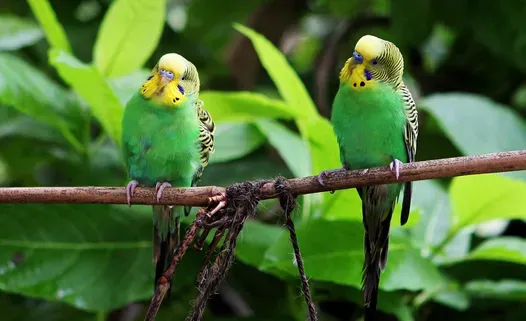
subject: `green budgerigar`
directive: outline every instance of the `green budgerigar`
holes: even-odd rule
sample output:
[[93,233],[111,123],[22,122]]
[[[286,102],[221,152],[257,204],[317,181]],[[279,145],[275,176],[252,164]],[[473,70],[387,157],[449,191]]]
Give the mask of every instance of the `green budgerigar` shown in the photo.
[[[124,114],[122,139],[123,155],[131,179],[126,188],[129,205],[136,186],[155,187],[159,202],[166,187],[188,187],[196,185],[214,150],[214,124],[210,115],[203,107],[203,103],[199,98],[200,81],[196,67],[181,55],[173,53],[163,55],[139,90],[134,94],[127,104]],[[153,205],[153,260],[156,265],[155,282],[159,280],[170,261],[179,242],[180,217],[189,213],[190,207],[179,206]]]
[[[362,169],[389,165],[392,172],[398,180],[400,164],[404,162],[415,162],[418,130],[418,118],[415,103],[408,89],[402,81],[404,62],[400,51],[393,43],[368,34],[357,41],[353,55],[346,62],[340,73],[340,86],[333,103],[331,119],[340,149],[340,158],[345,169]],[[400,224],[405,225],[409,217],[412,188],[412,182],[401,184],[395,184],[371,186],[357,188],[362,204],[363,225],[365,230],[364,241],[365,260],[363,270],[363,289],[364,293],[365,317],[371,321],[376,309],[380,271],[385,269],[388,255],[390,223],[395,204],[403,187],[404,189]],[[319,181],[323,186],[323,177],[328,171],[324,171],[319,176]]]

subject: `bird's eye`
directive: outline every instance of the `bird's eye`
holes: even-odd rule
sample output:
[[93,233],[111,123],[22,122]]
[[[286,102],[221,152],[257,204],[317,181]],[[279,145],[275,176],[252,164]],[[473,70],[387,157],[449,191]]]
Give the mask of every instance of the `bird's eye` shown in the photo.
[[182,76],[181,80],[185,80],[186,79],[185,76]]
[[373,59],[372,62],[373,65],[377,65],[378,63],[377,59]]

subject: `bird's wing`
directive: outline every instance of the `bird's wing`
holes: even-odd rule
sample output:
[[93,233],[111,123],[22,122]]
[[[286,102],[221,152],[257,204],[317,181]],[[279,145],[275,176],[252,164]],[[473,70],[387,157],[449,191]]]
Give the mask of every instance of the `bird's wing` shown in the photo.
[[[204,103],[201,100],[197,99],[194,106],[196,110],[197,116],[199,120],[199,134],[197,144],[199,150],[200,158],[200,163],[194,174],[191,185],[192,187],[196,186],[200,179],[203,173],[204,169],[208,164],[210,155],[214,153],[214,139],[215,125],[212,119],[210,114],[203,108]],[[190,212],[191,207],[187,206],[185,209],[185,216]]]
[[[414,162],[417,148],[418,124],[418,115],[415,102],[408,88],[404,84],[399,88],[404,104],[404,109],[407,120],[404,133],[404,141],[406,146],[406,150],[409,162]],[[404,195],[402,204],[401,219],[401,225],[404,225],[407,221],[409,216],[412,193],[412,182],[406,182],[404,188]]]

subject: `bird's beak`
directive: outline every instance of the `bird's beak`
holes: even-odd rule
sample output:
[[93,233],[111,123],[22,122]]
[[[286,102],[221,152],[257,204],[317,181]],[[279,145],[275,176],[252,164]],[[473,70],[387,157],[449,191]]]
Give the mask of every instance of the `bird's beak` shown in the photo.
[[162,76],[160,78],[159,84],[159,88],[163,88],[170,82],[172,81],[167,78]]
[[174,78],[172,73],[167,73],[166,71],[162,70],[161,70],[159,74],[160,76],[160,88],[164,88],[167,84],[171,82],[173,79]]

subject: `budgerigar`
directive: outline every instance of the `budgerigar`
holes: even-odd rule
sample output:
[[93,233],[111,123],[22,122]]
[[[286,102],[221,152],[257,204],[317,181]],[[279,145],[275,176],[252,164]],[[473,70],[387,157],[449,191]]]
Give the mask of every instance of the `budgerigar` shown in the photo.
[[[340,86],[333,103],[331,119],[340,149],[340,158],[345,169],[362,169],[389,165],[397,180],[399,176],[399,167],[402,162],[415,162],[418,130],[417,110],[411,94],[402,81],[404,62],[400,51],[393,43],[367,34],[357,42],[353,56],[347,60],[340,73]],[[362,279],[364,295],[365,317],[371,321],[376,309],[380,272],[385,269],[388,255],[390,223],[396,201],[402,189],[402,183],[357,188],[362,204],[363,225],[365,230],[364,243],[365,260]],[[404,188],[401,216],[401,225],[405,224],[409,217],[412,188],[412,182],[406,182]],[[324,171],[319,176],[319,181],[323,186],[323,177],[328,171]]]
[[[151,187],[155,186],[157,201],[161,199],[165,187],[188,187],[196,185],[209,161],[209,157],[214,151],[214,132],[215,126],[210,115],[203,107],[203,102],[198,98],[200,86],[199,76],[196,67],[181,55],[174,53],[169,53],[162,56],[144,83],[128,102],[124,114],[122,140],[123,154],[131,180],[126,188],[129,205],[136,186]],[[188,215],[191,207],[158,205],[153,205],[153,260],[156,265],[155,282],[159,280],[170,261],[179,242],[180,218],[183,214]]]

